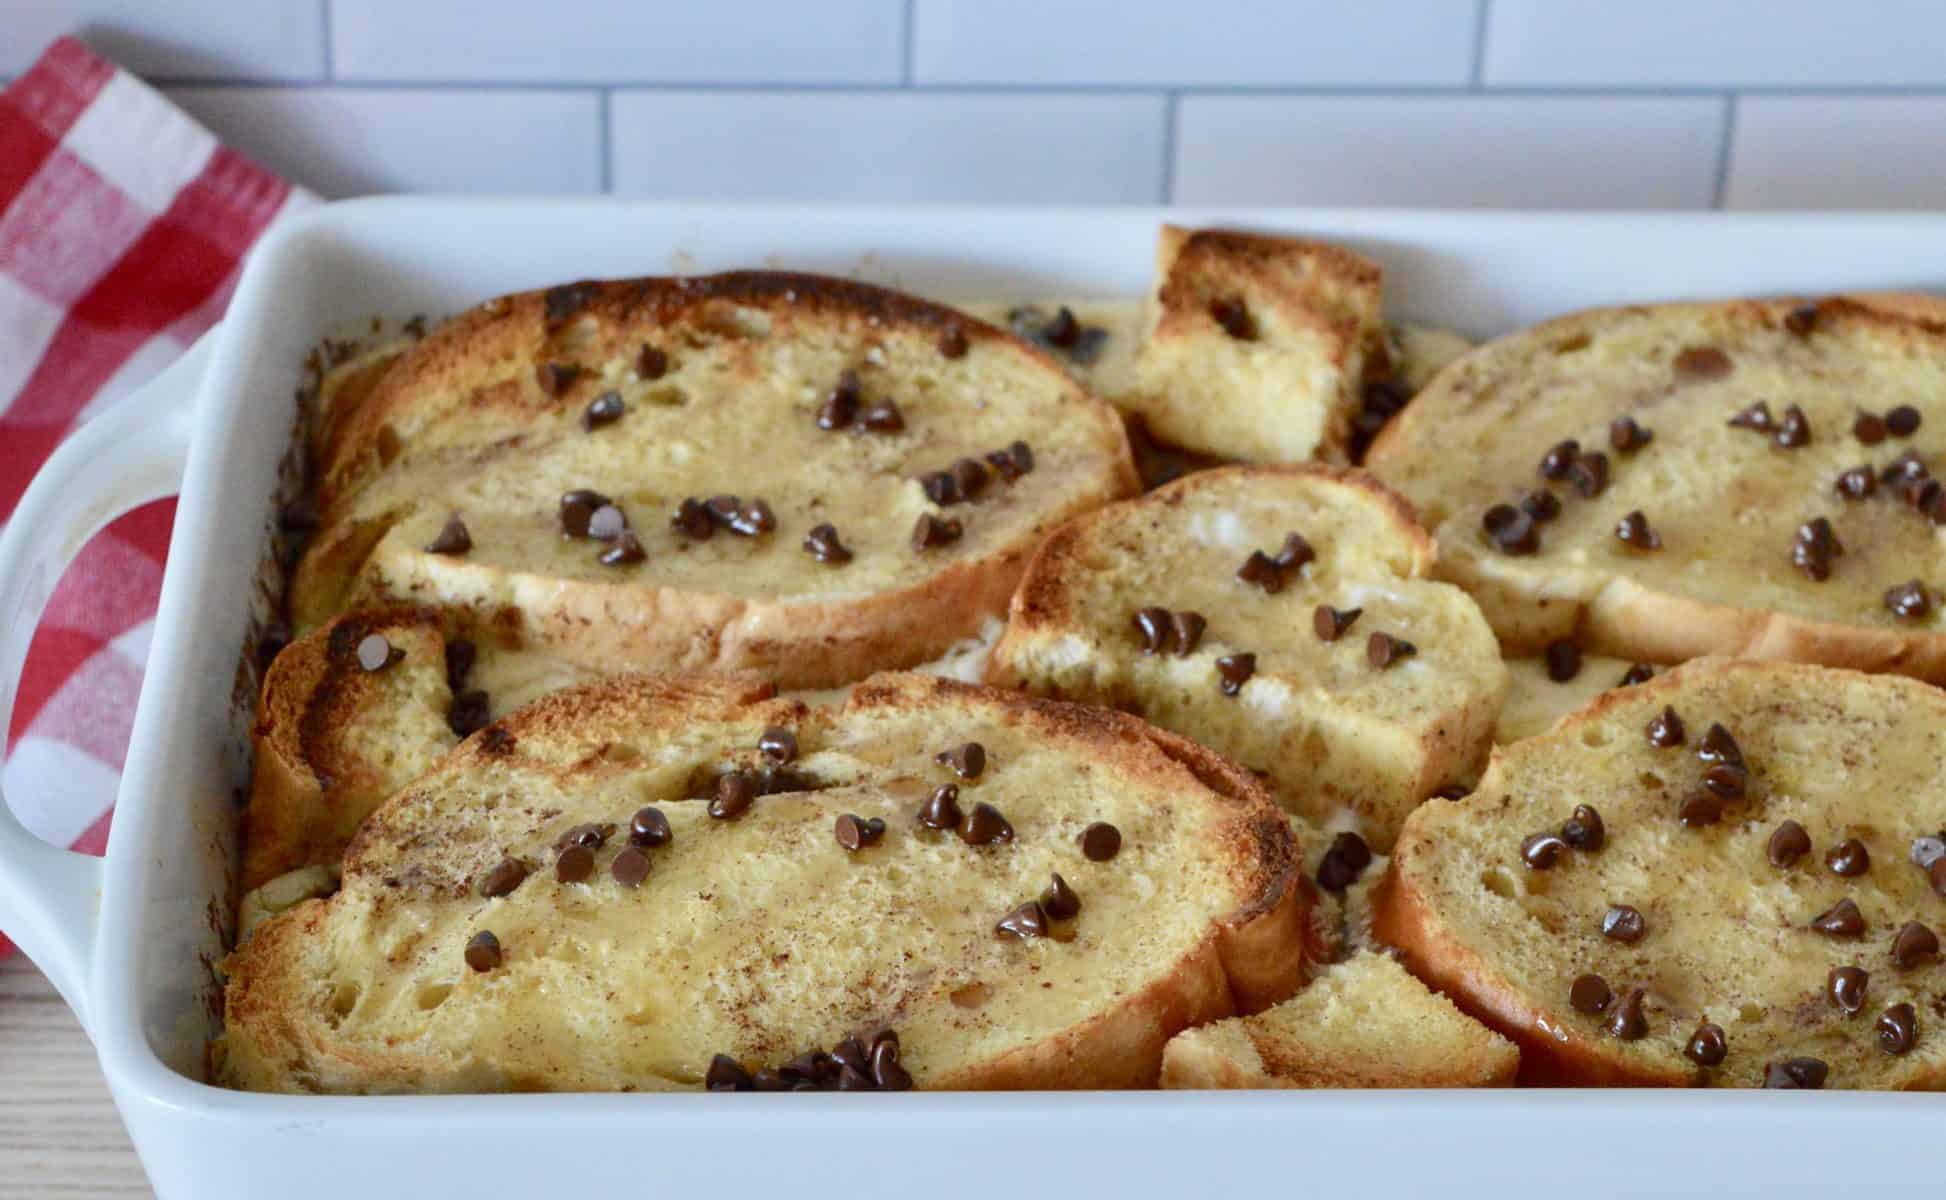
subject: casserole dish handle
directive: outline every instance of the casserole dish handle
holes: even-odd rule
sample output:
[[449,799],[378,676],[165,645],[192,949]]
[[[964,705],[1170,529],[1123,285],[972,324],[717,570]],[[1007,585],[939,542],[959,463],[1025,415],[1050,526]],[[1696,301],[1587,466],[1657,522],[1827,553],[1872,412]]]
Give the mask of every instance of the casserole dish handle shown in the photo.
[[[210,352],[214,332],[207,334],[151,382],[73,432],[43,464],[0,534],[0,736],[9,729],[22,669],[39,616],[64,570],[90,538],[122,513],[179,491],[189,448],[190,413]],[[86,1027],[88,1020],[86,981],[91,970],[103,860],[52,846],[28,831],[0,794],[0,926],[47,975]]]

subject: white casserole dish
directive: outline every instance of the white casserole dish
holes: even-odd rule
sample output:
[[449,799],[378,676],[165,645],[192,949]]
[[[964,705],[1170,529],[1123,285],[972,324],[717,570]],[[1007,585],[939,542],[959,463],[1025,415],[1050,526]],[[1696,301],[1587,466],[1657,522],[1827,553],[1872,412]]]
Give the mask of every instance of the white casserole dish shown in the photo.
[[182,494],[150,660],[105,861],[40,844],[9,814],[0,817],[0,920],[79,1013],[156,1190],[165,1198],[491,1196],[632,1184],[664,1194],[840,1196],[889,1191],[933,1197],[988,1197],[1028,1187],[1049,1195],[1201,1193],[1228,1185],[1491,1196],[1567,1187],[1580,1199],[1911,1187],[1946,1119],[1946,1103],[1925,1096],[1845,1093],[1578,1091],[621,1096],[283,1097],[232,1093],[199,1082],[235,846],[249,697],[236,693],[240,652],[266,603],[259,581],[304,356],[322,336],[362,331],[373,314],[449,313],[490,295],[585,276],[684,273],[760,265],[859,275],[941,298],[1136,296],[1148,283],[1157,223],[1232,224],[1343,239],[1385,264],[1389,311],[1484,336],[1590,304],[1777,292],[1946,287],[1946,215],[1796,216],[1461,213],[1390,211],[725,207],[575,201],[396,198],[324,206],[283,225],[254,253],[224,324],[135,399],[94,421],[50,459],[0,540],[0,728],[5,728],[33,622],[66,561],[111,517],[158,495]]

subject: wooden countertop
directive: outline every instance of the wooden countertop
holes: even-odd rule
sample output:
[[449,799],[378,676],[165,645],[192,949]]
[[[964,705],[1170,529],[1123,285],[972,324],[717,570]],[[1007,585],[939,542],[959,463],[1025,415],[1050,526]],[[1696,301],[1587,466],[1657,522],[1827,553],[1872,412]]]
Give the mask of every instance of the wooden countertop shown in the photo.
[[110,1098],[92,1046],[59,995],[24,956],[16,952],[0,962],[0,1197],[149,1197],[153,1195]]

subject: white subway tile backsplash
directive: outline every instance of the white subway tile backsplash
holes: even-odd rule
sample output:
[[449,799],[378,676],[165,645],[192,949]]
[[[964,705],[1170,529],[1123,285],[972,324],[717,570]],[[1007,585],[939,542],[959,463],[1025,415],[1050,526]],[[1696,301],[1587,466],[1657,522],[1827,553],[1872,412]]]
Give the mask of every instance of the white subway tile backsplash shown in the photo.
[[383,191],[441,191],[598,192],[602,188],[599,98],[595,93],[521,90],[200,87],[164,89],[173,99],[225,141],[293,181],[331,197]]
[[1476,28],[1476,0],[1201,0],[1193,5],[1125,0],[915,0],[914,79],[920,84],[1159,85],[1177,86],[1460,85],[1470,80]]
[[1183,99],[1177,123],[1175,201],[1194,204],[1293,204],[1575,208],[1707,208],[1713,201],[1725,102],[1711,98],[1355,97],[1190,96]]
[[1740,100],[1725,196],[1725,207],[1752,209],[1811,209],[1946,208],[1946,97],[1753,97]]
[[1484,76],[1486,85],[1730,87],[1946,85],[1946,5],[1934,0],[1727,0],[1491,0],[1488,19]]
[[59,35],[77,33],[96,50],[139,74],[172,78],[245,79],[317,79],[324,75],[323,14],[319,0],[255,0],[245,9],[232,0],[0,0],[0,74],[20,73]]
[[601,83],[898,83],[903,78],[903,0],[713,0],[709,3],[665,3],[636,0],[550,0],[538,6],[530,0],[333,0],[333,67],[339,78],[370,81],[496,81]]
[[1163,163],[1164,101],[1158,96],[1097,94],[1031,94],[622,91],[612,99],[611,134],[614,191],[630,195],[681,198],[783,199],[812,201],[1154,202]]

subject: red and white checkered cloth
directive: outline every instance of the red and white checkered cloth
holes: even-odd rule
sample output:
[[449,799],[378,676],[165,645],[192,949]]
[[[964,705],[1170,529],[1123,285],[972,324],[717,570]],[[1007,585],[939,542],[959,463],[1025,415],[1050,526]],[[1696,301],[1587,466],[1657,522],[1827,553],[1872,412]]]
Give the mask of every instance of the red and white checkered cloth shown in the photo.
[[[10,516],[38,467],[70,431],[166,367],[222,314],[244,252],[278,216],[311,202],[311,197],[227,148],[150,87],[66,37],[0,94],[0,524]],[[171,500],[152,504],[114,523],[90,543],[58,586],[38,629],[18,695],[0,779],[7,801],[28,827],[50,841],[101,854],[134,711],[174,510]]]

